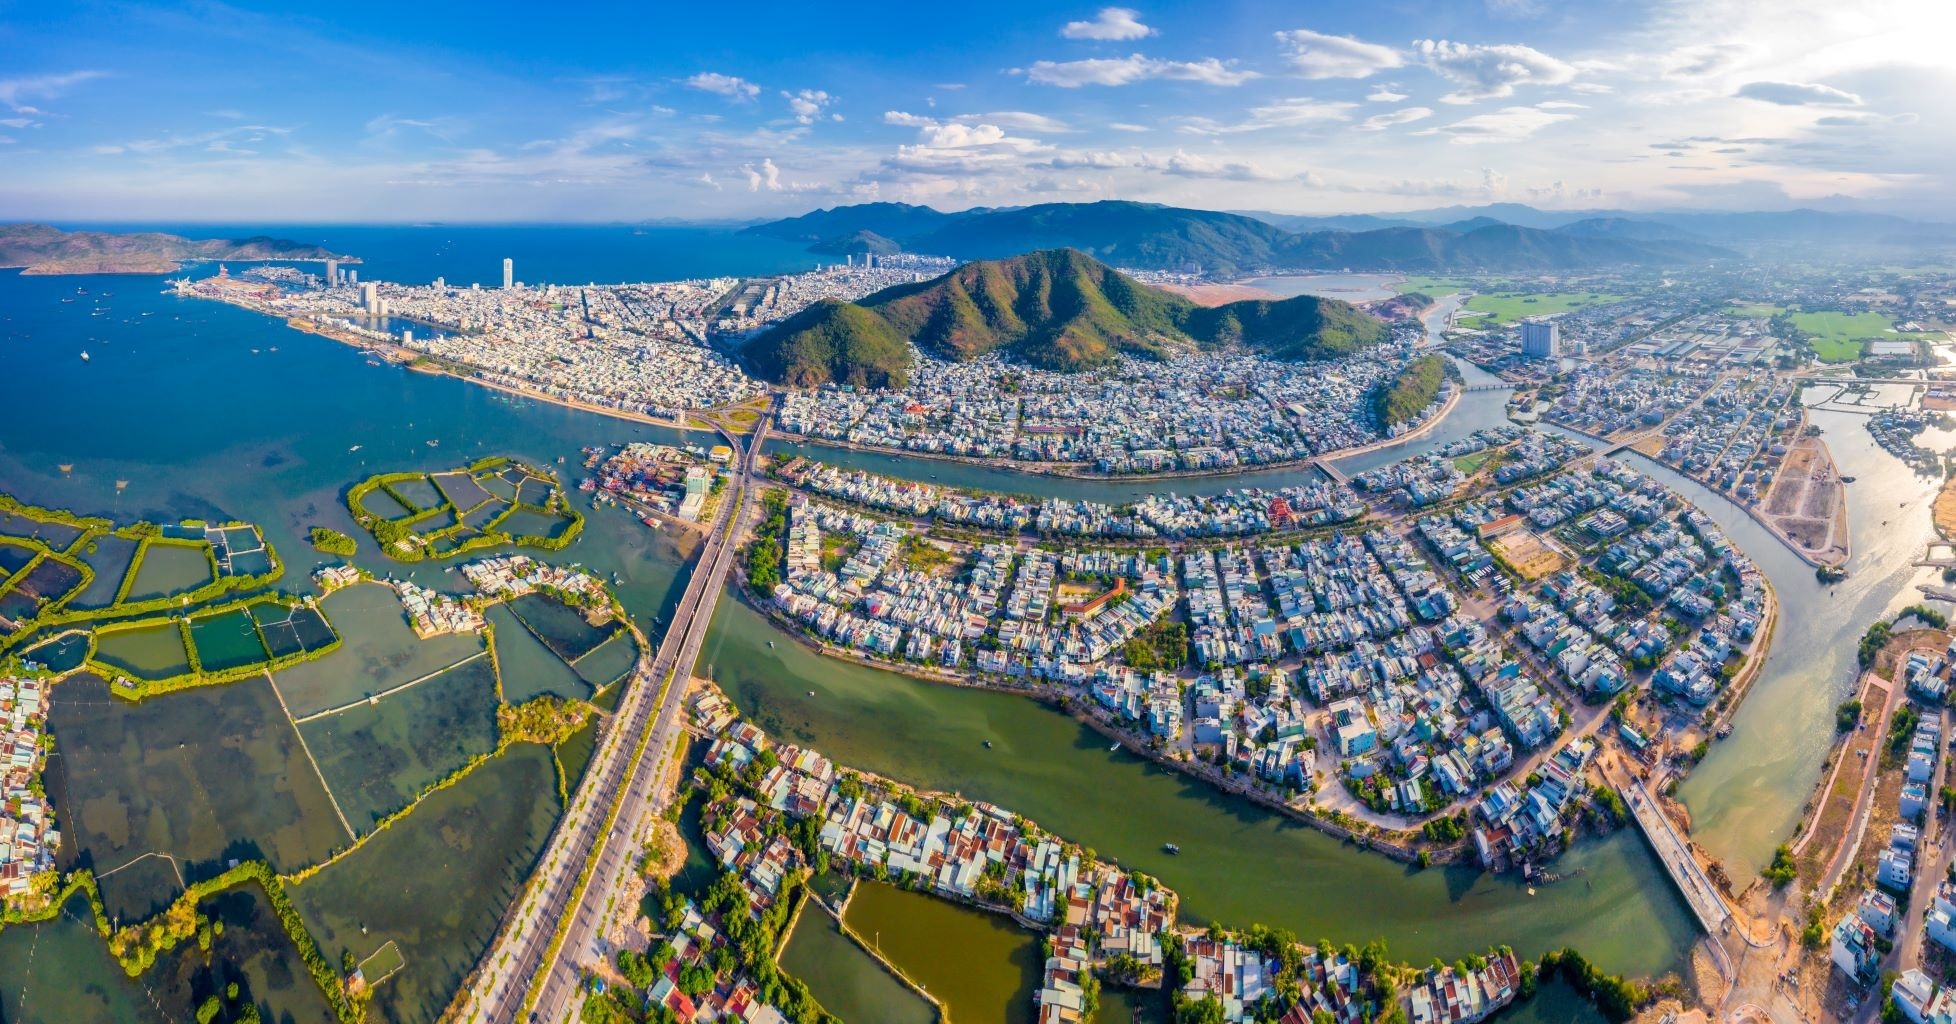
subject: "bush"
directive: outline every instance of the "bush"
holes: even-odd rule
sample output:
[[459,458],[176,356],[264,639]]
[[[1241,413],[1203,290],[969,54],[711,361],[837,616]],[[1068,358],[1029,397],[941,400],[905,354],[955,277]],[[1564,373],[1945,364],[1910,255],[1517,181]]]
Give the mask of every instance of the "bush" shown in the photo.
[[1798,870],[1789,845],[1781,844],[1775,851],[1772,861],[1767,868],[1762,871],[1762,876],[1772,883],[1775,888],[1784,887],[1796,877]]
[[1837,706],[1836,721],[1837,732],[1844,733],[1854,730],[1860,721],[1863,705],[1859,699],[1852,699]]
[[351,557],[357,552],[357,544],[353,537],[327,527],[313,527],[310,538],[313,547],[323,553],[346,557]]

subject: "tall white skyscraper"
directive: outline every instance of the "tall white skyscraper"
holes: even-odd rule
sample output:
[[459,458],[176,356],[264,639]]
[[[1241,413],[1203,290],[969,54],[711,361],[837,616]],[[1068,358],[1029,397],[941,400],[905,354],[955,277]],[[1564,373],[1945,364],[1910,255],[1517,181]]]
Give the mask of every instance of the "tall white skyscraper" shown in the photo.
[[363,302],[368,316],[381,316],[381,301],[378,296],[378,284],[371,281],[362,286],[362,292]]
[[513,287],[513,259],[509,258],[505,258],[503,262],[503,289],[509,289]]
[[337,260],[326,260],[325,278],[327,287],[334,287],[338,282],[339,266]]
[[1522,355],[1532,359],[1552,359],[1560,356],[1559,329],[1555,322],[1541,319],[1526,319],[1521,323],[1521,339]]

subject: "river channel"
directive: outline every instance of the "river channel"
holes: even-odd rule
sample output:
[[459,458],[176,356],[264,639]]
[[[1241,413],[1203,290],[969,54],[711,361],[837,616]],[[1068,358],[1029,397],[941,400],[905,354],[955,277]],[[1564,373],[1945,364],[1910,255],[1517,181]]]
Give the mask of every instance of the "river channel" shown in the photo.
[[[821,657],[784,638],[752,608],[722,601],[701,666],[771,733],[813,745],[843,763],[998,803],[1178,889],[1190,920],[1260,921],[1344,943],[1384,936],[1395,953],[1417,963],[1506,943],[1527,955],[1571,943],[1607,969],[1645,975],[1676,968],[1695,933],[1681,903],[1634,832],[1580,843],[1554,867],[1569,879],[1528,893],[1521,885],[1464,868],[1418,871],[1364,852],[1121,752],[1066,716],[1023,698],[929,684]],[[673,432],[511,398],[455,380],[375,365],[353,349],[234,308],[159,295],[157,278],[24,278],[8,272],[0,276],[0,356],[17,387],[0,422],[0,489],[28,501],[121,519],[235,518],[258,522],[288,563],[282,590],[306,592],[305,572],[322,561],[301,539],[311,525],[351,527],[339,498],[347,484],[379,470],[446,468],[489,453],[513,454],[576,477],[580,446],[676,437]],[[1932,486],[1874,446],[1854,414],[1816,413],[1843,473],[1852,475],[1853,577],[1833,588],[1819,587],[1810,570],[1735,506],[1645,459],[1636,463],[1700,502],[1774,580],[1783,621],[1766,668],[1734,727],[1682,788],[1698,841],[1728,861],[1741,880],[1788,834],[1824,758],[1833,707],[1849,684],[1852,641],[1878,613],[1913,602]],[[614,510],[593,511],[584,538],[558,557],[616,575],[621,601],[651,633],[676,596],[692,547]],[[940,460],[822,449],[820,457],[917,480],[1121,502],[1155,489],[1192,493],[1282,482],[1315,470],[1294,468],[1156,483],[1031,476]],[[266,819],[248,799],[215,815],[197,807],[139,807],[145,813],[183,815],[201,850],[260,849],[286,818]],[[1505,391],[1469,392],[1441,426],[1421,438],[1346,461],[1348,471],[1374,466],[1502,421]],[[504,861],[470,868],[477,876],[507,878],[535,849],[527,833],[488,855]],[[482,922],[469,919],[433,956],[447,973],[468,961]],[[358,562],[455,591],[462,584],[445,566],[391,567],[366,549]],[[113,292],[114,315],[90,319],[84,303],[59,303],[78,287]],[[84,980],[113,994],[128,991],[112,965]],[[7,1020],[43,1019],[17,1005],[12,984],[0,1004]],[[195,712],[190,701],[155,709],[166,718]],[[1470,384],[1489,379],[1467,366]]]

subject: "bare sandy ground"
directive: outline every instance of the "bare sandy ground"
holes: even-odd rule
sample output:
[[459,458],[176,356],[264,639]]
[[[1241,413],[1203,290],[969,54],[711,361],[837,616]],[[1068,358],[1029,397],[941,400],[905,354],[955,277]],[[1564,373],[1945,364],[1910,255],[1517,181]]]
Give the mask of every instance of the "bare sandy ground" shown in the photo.
[[1216,306],[1236,301],[1281,298],[1275,293],[1247,285],[1228,284],[1187,286],[1179,285],[1161,285],[1161,289],[1188,299],[1202,306]]

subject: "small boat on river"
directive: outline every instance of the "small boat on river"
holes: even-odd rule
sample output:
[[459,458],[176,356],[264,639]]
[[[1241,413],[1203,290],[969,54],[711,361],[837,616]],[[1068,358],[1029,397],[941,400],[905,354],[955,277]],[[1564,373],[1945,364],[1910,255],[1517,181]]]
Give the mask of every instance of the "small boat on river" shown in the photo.
[[1178,845],[1174,843],[1167,843],[1163,845],[1166,853],[1179,855],[1180,849]]

